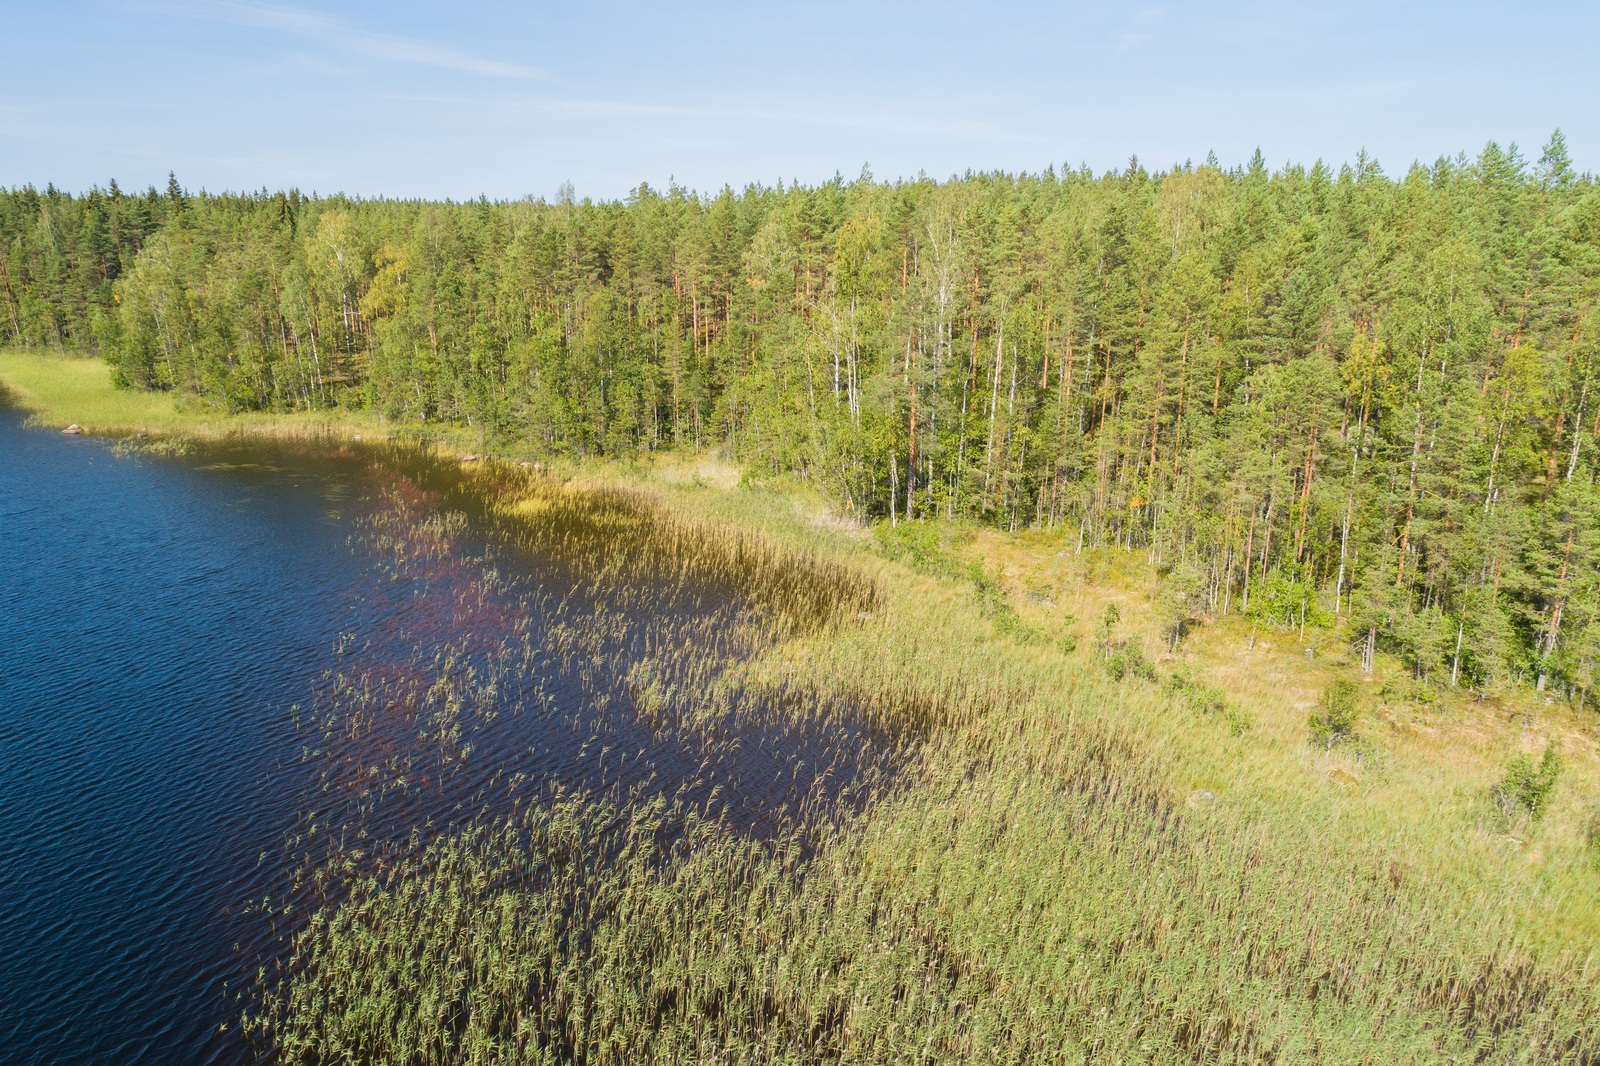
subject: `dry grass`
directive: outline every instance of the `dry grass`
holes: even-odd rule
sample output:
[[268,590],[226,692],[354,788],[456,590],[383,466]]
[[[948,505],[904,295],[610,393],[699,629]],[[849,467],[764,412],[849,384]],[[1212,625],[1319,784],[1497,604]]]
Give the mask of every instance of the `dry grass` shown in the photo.
[[[1414,865],[1468,893],[1498,885],[1500,902],[1531,940],[1553,948],[1587,953],[1600,944],[1600,880],[1582,828],[1600,794],[1600,752],[1593,713],[1528,691],[1482,701],[1469,692],[1413,682],[1403,664],[1380,654],[1372,678],[1364,677],[1343,627],[1283,631],[1236,617],[1199,624],[1172,655],[1159,637],[1152,607],[1159,581],[1141,553],[1076,554],[1073,536],[982,534],[971,550],[1002,571],[1021,616],[1046,629],[1072,615],[1081,638],[1110,603],[1119,604],[1125,629],[1136,635],[1163,674],[1183,665],[1224,691],[1252,723],[1243,736],[1190,759],[1194,785],[1258,800],[1270,810],[1314,809],[1302,816],[1339,822],[1342,832],[1385,843]],[[1566,766],[1550,813],[1538,824],[1502,825],[1479,817],[1482,800],[1515,754],[1540,754],[1551,741],[1560,745]],[[1323,751],[1307,744],[1307,717],[1322,691],[1340,677],[1358,681],[1364,693],[1363,744]],[[1047,604],[1032,590],[1060,589],[1055,601]],[[1087,641],[1080,639],[1080,657],[1093,658]]]

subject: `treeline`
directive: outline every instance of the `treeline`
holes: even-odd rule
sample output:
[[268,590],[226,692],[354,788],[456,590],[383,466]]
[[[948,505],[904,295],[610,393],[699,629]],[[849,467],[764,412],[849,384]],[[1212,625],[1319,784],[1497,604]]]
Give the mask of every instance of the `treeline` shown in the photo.
[[857,514],[893,520],[960,517],[1009,527],[1075,522],[1085,543],[1144,547],[1169,573],[1165,608],[1176,634],[1188,617],[1237,611],[1279,625],[1318,626],[1344,614],[1366,646],[1399,652],[1418,676],[1483,688],[1522,683],[1586,694],[1600,665],[1600,318],[1600,188],[1573,172],[1559,132],[1534,164],[1499,146],[1389,178],[1366,156],[1343,168],[1187,165],[1164,172],[983,174],[946,182],[858,180],[700,195],[641,186],[623,202],[427,203],[252,195],[95,191],[83,197],[24,189],[0,193],[5,327],[13,344],[99,349],[129,387],[173,390],[223,410],[361,407],[402,422],[454,422],[574,455],[704,446],[821,485]]

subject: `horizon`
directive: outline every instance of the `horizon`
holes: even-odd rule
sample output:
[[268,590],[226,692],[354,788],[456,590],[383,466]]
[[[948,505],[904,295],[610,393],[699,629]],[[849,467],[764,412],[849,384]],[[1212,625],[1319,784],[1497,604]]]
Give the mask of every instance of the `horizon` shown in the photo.
[[1600,103],[1586,85],[1583,42],[1600,30],[1600,11],[1569,3],[1538,3],[1509,13],[1486,3],[1453,6],[1443,17],[1429,4],[1348,3],[1298,11],[1246,0],[1179,9],[1152,4],[1130,11],[1014,3],[976,13],[954,6],[821,4],[796,13],[708,3],[685,13],[620,2],[580,10],[483,3],[442,11],[417,3],[267,3],[256,0],[144,0],[30,8],[7,16],[16,43],[13,78],[0,96],[0,185],[88,189],[114,176],[129,188],[162,187],[170,170],[192,189],[300,188],[335,195],[411,200],[552,199],[570,182],[578,199],[618,200],[640,185],[693,189],[823,183],[865,165],[888,176],[1043,173],[1048,166],[1119,171],[1134,154],[1155,171],[1214,153],[1238,166],[1259,146],[1271,168],[1354,158],[1364,147],[1391,175],[1497,141],[1534,157],[1553,129],[1564,129],[1576,171],[1600,171]]
[[[1049,164],[1037,170],[971,170],[938,178],[924,173],[884,177],[874,174],[866,163],[855,177],[844,177],[842,170],[819,182],[780,178],[770,183],[758,179],[735,186],[731,183],[700,188],[680,184],[670,178],[666,186],[641,181],[620,195],[602,197],[578,194],[575,189],[558,189],[554,195],[431,197],[372,194],[341,189],[327,192],[290,187],[245,189],[190,187],[171,169],[166,182],[176,181],[182,194],[216,198],[294,196],[309,200],[347,200],[359,203],[489,203],[495,205],[526,203],[553,205],[569,201],[576,204],[625,202],[646,191],[662,196],[678,194],[697,199],[711,199],[730,191],[734,194],[798,188],[813,190],[836,184],[846,189],[864,182],[890,187],[930,182],[937,185],[973,180],[1002,178],[1016,182],[1028,180],[1063,180],[1069,176],[1098,181],[1124,176],[1137,167],[1151,180],[1159,180],[1171,174],[1209,167],[1226,177],[1243,177],[1258,161],[1227,165],[1212,159],[1151,166],[1134,154],[1123,167],[1098,170],[1087,165]],[[1517,164],[1518,172],[1531,177],[1540,165],[1544,153],[1560,136],[1563,149],[1571,148],[1559,126],[1534,154],[1515,142],[1488,141],[1475,155],[1462,151],[1427,162],[1417,158],[1402,168],[1387,168],[1379,158],[1367,157],[1371,177],[1398,182],[1417,169],[1432,171],[1442,166],[1471,168],[1491,149],[1500,151]],[[163,184],[125,185],[114,177],[79,189],[64,189],[52,183],[0,185],[0,192],[20,193],[28,188],[42,195],[51,191],[73,197],[116,191],[125,197],[164,193]],[[1296,170],[1307,175],[1318,166],[1324,167],[1330,180],[1339,181],[1363,162],[1358,159],[1334,161],[1319,158],[1309,163],[1291,160],[1275,165],[1260,160],[1269,178],[1278,179]],[[1574,182],[1595,182],[1598,176],[1591,170],[1572,168],[1571,177]]]

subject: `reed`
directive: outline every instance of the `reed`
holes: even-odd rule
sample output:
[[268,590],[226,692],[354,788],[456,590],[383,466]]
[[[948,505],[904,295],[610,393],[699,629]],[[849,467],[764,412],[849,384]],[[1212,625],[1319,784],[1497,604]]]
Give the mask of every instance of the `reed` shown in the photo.
[[[1527,928],[1532,881],[1509,865],[1478,861],[1467,817],[1428,834],[1424,819],[1363,806],[1323,778],[1301,708],[1282,711],[1247,690],[1219,694],[1203,660],[1167,684],[1106,674],[1094,649],[1060,651],[1072,617],[1103,617],[1100,592],[1031,603],[1000,556],[969,577],[982,536],[906,549],[827,527],[762,493],[569,482],[509,465],[432,463],[394,486],[362,534],[397,576],[446,593],[449,623],[384,672],[351,663],[307,714],[308,757],[325,772],[293,852],[302,858],[298,886],[279,911],[286,953],[264,972],[246,1026],[286,1062],[1129,1061],[1588,1062],[1600,1054],[1600,1002],[1581,922],[1564,943],[1543,942]],[[576,772],[535,776],[516,749],[519,722],[555,720],[594,736]],[[761,743],[791,755],[788,784],[758,817],[739,805],[739,753]],[[674,781],[628,774],[609,743],[624,736],[691,755],[697,770]],[[1130,649],[1149,637],[1134,596],[1114,638]],[[1386,773],[1403,778],[1412,767],[1391,752]],[[1572,862],[1593,868],[1575,839]]]

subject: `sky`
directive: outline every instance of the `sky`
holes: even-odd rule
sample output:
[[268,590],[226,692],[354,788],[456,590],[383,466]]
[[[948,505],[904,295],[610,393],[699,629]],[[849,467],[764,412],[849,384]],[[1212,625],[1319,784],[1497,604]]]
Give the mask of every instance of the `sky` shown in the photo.
[[1215,154],[1225,167],[1246,162],[1258,146],[1270,164],[1350,161],[1364,148],[1393,175],[1417,162],[1514,142],[1532,159],[1560,126],[1578,170],[1600,171],[1600,91],[1586,54],[1600,37],[1600,4],[1568,2],[1084,3],[655,3],[454,3],[209,0],[0,1],[6,76],[0,80],[0,186],[164,185],[170,170],[191,190],[287,189],[370,196],[449,198],[556,197],[568,182],[579,197],[620,198],[643,182],[713,191],[727,185],[855,178],[866,166],[879,178],[1088,165],[1097,171],[1125,167],[1133,154],[1151,170]]

